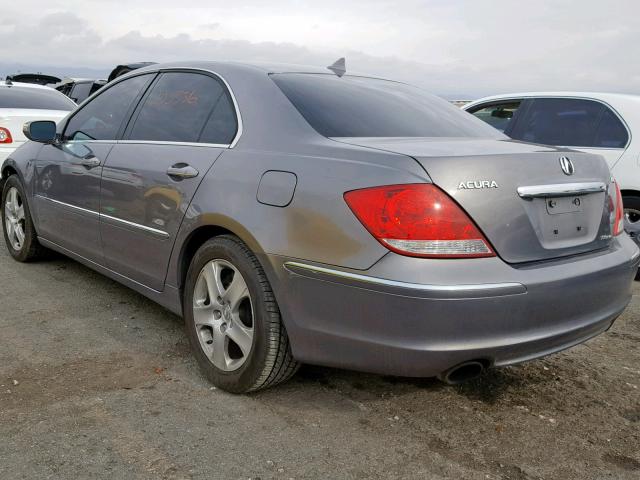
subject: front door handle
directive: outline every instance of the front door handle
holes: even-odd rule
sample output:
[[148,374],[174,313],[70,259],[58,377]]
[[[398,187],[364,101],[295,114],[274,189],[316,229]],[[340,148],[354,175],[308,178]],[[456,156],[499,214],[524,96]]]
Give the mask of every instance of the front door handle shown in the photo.
[[84,167],[92,168],[100,166],[101,162],[98,158],[94,157],[90,157],[92,158],[87,158],[82,160],[81,163]]
[[197,177],[199,174],[198,170],[186,164],[176,164],[169,168],[166,172],[168,176],[178,179],[184,179]]

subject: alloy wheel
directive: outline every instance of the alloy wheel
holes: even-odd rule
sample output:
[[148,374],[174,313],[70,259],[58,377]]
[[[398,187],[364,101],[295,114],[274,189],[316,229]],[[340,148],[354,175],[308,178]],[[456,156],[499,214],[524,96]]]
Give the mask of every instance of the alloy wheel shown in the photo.
[[246,281],[236,267],[226,260],[216,259],[207,263],[201,271],[196,282],[193,299],[193,312],[195,328],[202,350],[215,367],[226,372],[237,370],[246,362],[251,352],[254,334],[254,321],[253,307]]
[[25,241],[25,213],[23,201],[18,190],[12,186],[8,191],[6,197],[4,213],[7,236],[12,248],[16,251],[20,251]]
[[625,231],[630,234],[634,235],[640,232],[640,210],[631,208],[625,208],[624,211],[625,217],[624,219]]

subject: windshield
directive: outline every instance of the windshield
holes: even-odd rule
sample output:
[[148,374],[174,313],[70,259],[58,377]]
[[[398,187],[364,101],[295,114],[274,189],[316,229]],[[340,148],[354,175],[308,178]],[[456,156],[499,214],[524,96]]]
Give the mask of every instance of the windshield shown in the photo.
[[74,109],[76,105],[70,99],[54,89],[13,86],[11,87],[0,87],[0,108],[28,109],[49,110],[70,111]]
[[290,73],[270,75],[273,80],[312,127],[325,137],[461,137],[506,138],[494,129],[444,100],[409,85],[390,81],[350,76],[339,77],[331,74],[311,74]]

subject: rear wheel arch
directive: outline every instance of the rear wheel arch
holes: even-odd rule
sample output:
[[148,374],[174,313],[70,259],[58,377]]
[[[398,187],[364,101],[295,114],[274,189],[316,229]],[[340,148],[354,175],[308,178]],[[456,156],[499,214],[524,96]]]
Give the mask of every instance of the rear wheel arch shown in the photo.
[[12,175],[18,175],[18,171],[11,165],[6,165],[2,170],[2,180],[5,181]]
[[622,197],[636,197],[640,198],[640,191],[629,189],[625,189],[621,190]]
[[248,248],[255,254],[261,254],[263,251],[256,239],[245,229],[239,225],[229,225],[224,222],[216,222],[218,223],[204,224],[199,226],[191,231],[186,238],[181,247],[178,262],[178,287],[183,290],[187,273],[192,260],[195,254],[204,243],[213,238],[223,235],[234,235],[247,245]]

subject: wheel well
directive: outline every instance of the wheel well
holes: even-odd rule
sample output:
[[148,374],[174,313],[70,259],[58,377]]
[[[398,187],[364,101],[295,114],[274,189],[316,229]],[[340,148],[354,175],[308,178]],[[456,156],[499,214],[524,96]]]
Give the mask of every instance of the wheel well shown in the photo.
[[196,229],[188,238],[182,248],[179,265],[179,288],[183,287],[190,264],[193,257],[197,251],[205,242],[214,237],[227,234],[236,235],[229,230],[222,227],[212,225],[210,226],[203,226]]
[[640,191],[633,190],[629,190],[625,189],[626,190],[621,190],[621,193],[623,197],[627,196],[631,196],[640,197]]
[[8,179],[11,175],[17,174],[17,172],[14,168],[10,166],[6,166],[2,171],[2,179],[4,180]]

